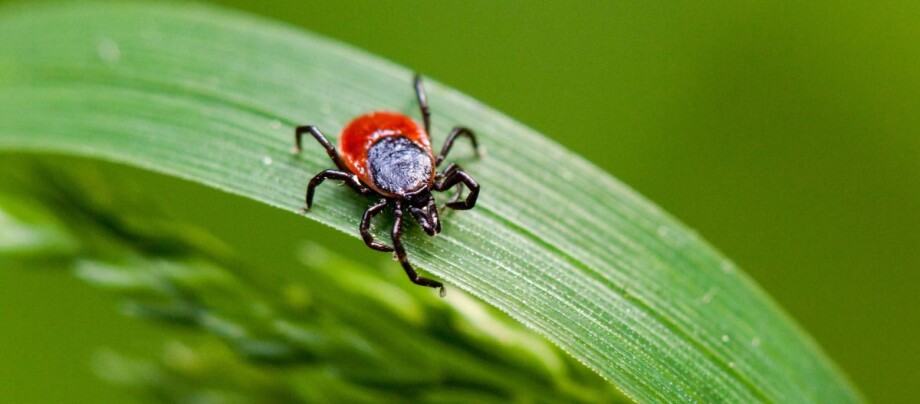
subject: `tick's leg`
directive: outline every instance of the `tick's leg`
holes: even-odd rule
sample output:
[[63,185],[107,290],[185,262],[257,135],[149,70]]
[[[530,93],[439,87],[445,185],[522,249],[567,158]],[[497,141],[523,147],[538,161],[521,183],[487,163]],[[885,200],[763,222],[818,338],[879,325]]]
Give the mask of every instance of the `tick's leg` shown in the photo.
[[434,288],[438,288],[440,296],[443,297],[447,294],[442,283],[425,277],[419,276],[409,262],[404,248],[401,241],[402,227],[402,207],[399,201],[397,201],[394,208],[395,218],[395,222],[392,231],[393,246],[397,256],[404,270],[411,281],[418,285]]
[[449,134],[439,154],[436,159],[436,165],[440,165],[446,157],[450,150],[455,139],[461,136],[465,136],[469,138],[471,142],[477,157],[480,157],[480,154],[477,141],[475,135],[470,129],[463,127],[455,127]]
[[445,191],[461,183],[471,191],[463,201],[455,200],[450,201],[444,206],[457,210],[467,210],[474,207],[477,199],[480,187],[471,177],[456,165],[452,164],[439,179],[435,183],[433,187],[436,191]]
[[[454,172],[460,168],[456,163],[451,163],[445,170],[441,172],[436,174],[435,181],[435,185],[434,187],[437,191],[437,185],[443,182],[446,177],[453,175],[453,171]],[[463,187],[456,187],[456,191],[453,196],[448,203],[458,202],[462,196]],[[438,209],[442,212],[445,207],[446,209],[446,204]]]
[[370,207],[364,212],[359,229],[363,239],[368,247],[377,251],[390,252],[394,251],[393,247],[388,246],[380,242],[374,241],[374,236],[369,231],[372,219],[378,213],[385,208],[388,202],[387,199],[381,199],[380,201]]
[[295,129],[295,147],[293,150],[294,153],[300,153],[302,149],[302,137],[304,133],[310,133],[325,149],[327,153],[338,169],[342,171],[349,171],[334,147],[315,126],[311,125],[299,126]]
[[430,112],[428,104],[427,99],[422,83],[421,75],[416,74],[414,78],[414,85],[419,105],[423,119],[424,126],[426,133],[430,138]]
[[314,190],[317,186],[321,184],[324,180],[329,179],[343,181],[355,190],[363,195],[367,195],[371,193],[371,190],[365,186],[358,180],[356,176],[351,173],[333,170],[324,170],[312,178],[308,185],[305,198],[307,207],[303,210],[308,210],[312,205]]
[[447,204],[445,204],[445,208],[448,205],[459,202],[463,196],[462,195],[463,188],[461,187],[456,187],[456,190],[453,196]]
[[443,181],[447,177],[451,176],[456,171],[461,168],[455,163],[451,163],[440,173],[436,173],[436,181]]

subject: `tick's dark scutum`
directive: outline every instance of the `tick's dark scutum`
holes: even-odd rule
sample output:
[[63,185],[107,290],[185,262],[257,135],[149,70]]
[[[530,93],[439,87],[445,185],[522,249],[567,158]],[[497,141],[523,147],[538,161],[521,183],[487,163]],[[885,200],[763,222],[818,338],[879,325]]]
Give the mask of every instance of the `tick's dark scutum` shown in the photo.
[[386,192],[398,195],[405,195],[419,190],[429,185],[433,174],[433,163],[431,154],[409,139],[400,136],[384,137],[374,144],[368,152],[367,161],[369,171],[377,187]]

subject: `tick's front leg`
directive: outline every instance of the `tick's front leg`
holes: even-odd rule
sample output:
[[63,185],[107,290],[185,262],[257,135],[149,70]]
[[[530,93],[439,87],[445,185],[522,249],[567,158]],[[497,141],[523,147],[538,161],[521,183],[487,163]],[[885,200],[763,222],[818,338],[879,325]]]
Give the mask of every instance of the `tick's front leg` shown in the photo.
[[397,201],[395,205],[395,221],[392,232],[393,245],[398,259],[407,275],[412,282],[418,285],[439,289],[439,293],[441,297],[446,296],[446,291],[442,283],[431,279],[420,276],[414,269],[408,260],[407,254],[401,242],[402,228],[402,218],[403,214],[401,204]]
[[457,200],[459,192],[453,201],[449,202],[444,206],[457,210],[468,210],[475,206],[478,196],[480,188],[477,182],[474,180],[457,165],[451,164],[439,178],[435,183],[433,188],[438,191],[445,191],[461,183],[467,187],[470,191],[465,200]]
[[367,246],[375,250],[385,252],[390,252],[394,251],[394,248],[374,240],[374,236],[369,231],[373,217],[387,206],[388,200],[384,198],[368,208],[364,213],[359,228],[360,233]]

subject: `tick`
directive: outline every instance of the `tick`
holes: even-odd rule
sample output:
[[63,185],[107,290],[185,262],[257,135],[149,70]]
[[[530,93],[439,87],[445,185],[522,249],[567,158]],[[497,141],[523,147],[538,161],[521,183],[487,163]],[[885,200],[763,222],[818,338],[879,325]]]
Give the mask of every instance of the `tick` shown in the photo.
[[[430,145],[430,112],[420,75],[414,77],[414,88],[425,127],[420,127],[412,118],[397,112],[379,111],[361,115],[350,122],[339,135],[340,154],[336,149],[314,125],[296,127],[294,153],[300,153],[302,134],[309,133],[322,145],[337,168],[324,170],[312,178],[307,186],[305,211],[311,209],[315,188],[327,179],[344,182],[361,195],[375,196],[380,198],[365,211],[358,230],[367,246],[377,251],[394,252],[410,280],[415,284],[438,289],[442,297],[446,294],[442,283],[419,275],[409,261],[401,239],[404,226],[404,210],[408,212],[429,236],[436,236],[441,230],[440,215],[431,191],[442,192],[457,187],[456,195],[443,207],[458,210],[467,210],[474,207],[480,190],[478,183],[453,162],[441,172],[437,171],[457,138],[466,137],[470,140],[478,158],[479,152],[475,134],[466,127],[456,127],[449,133],[439,154],[435,156]],[[391,233],[392,247],[376,240],[369,230],[373,217],[388,207],[392,207],[395,219]],[[469,194],[463,199],[461,184],[469,189]]]

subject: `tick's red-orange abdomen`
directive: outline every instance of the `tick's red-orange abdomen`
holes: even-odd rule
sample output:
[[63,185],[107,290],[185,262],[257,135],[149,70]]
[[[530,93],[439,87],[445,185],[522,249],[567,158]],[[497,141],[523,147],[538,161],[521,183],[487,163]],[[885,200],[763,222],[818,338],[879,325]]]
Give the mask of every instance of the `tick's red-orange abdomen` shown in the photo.
[[343,160],[351,171],[358,176],[361,181],[379,192],[371,176],[367,159],[369,151],[374,144],[384,138],[397,136],[405,138],[420,146],[425,151],[432,156],[428,134],[414,120],[407,116],[396,112],[378,111],[359,116],[350,122],[343,130],[339,137],[339,147]]

